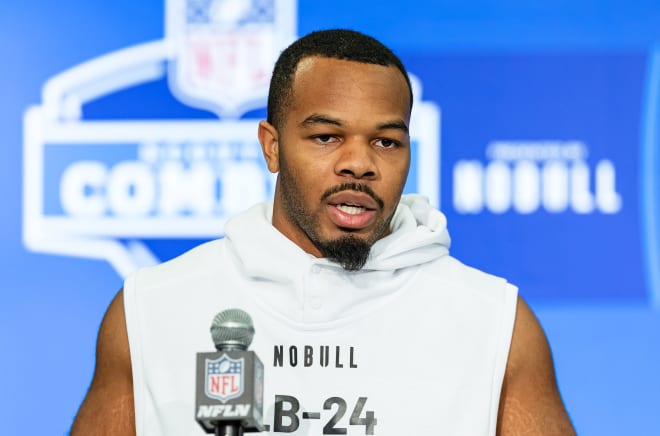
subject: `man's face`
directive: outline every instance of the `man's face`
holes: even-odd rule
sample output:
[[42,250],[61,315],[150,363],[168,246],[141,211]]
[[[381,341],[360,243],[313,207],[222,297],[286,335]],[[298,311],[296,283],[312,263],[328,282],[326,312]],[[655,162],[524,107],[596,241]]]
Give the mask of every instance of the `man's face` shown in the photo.
[[409,89],[401,72],[396,68],[321,57],[307,57],[298,64],[293,83],[293,100],[279,130],[264,121],[259,126],[259,136],[269,168],[273,172],[279,171],[273,213],[273,226],[311,255],[335,258],[355,248],[366,252],[356,265],[348,261],[348,269],[360,269],[372,244],[389,233],[389,224],[400,198],[410,164],[409,115]]

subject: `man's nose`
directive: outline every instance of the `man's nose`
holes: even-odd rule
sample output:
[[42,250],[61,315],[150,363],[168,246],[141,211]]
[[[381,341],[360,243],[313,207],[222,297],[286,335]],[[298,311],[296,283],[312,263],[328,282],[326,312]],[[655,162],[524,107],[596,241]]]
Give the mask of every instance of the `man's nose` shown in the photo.
[[372,148],[368,141],[360,139],[352,139],[346,141],[340,148],[339,153],[339,157],[336,162],[335,167],[336,174],[357,179],[375,179],[378,173],[377,169],[375,152]]

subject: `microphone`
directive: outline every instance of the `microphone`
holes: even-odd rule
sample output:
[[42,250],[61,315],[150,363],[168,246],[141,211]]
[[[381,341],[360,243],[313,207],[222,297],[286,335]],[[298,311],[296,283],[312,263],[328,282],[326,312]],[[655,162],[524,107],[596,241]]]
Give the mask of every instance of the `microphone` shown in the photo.
[[227,309],[217,314],[214,318],[210,330],[217,352],[197,353],[196,402],[196,420],[207,433],[213,433],[217,436],[239,436],[246,432],[259,432],[264,430],[263,419],[263,365],[256,353],[247,350],[254,336],[254,328],[251,317],[245,312],[239,309]]

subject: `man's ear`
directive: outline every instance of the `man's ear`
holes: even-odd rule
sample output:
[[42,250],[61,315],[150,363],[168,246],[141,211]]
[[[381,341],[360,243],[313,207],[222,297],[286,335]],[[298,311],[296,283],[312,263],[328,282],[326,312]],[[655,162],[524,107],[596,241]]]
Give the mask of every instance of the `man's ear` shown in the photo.
[[263,154],[269,170],[272,173],[277,173],[279,170],[279,147],[278,132],[276,128],[266,121],[260,121],[258,128],[258,136],[262,149]]

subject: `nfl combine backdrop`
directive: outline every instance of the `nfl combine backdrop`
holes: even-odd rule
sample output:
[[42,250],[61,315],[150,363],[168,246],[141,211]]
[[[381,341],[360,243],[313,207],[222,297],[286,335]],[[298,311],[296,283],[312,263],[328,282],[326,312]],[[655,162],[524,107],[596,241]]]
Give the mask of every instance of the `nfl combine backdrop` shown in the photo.
[[[397,52],[408,69],[415,99],[410,124],[410,167],[404,193],[421,193],[447,217],[454,256],[468,264],[511,280],[538,315],[551,342],[561,394],[579,434],[654,434],[660,426],[654,393],[660,391],[659,317],[655,308],[660,306],[658,103],[660,99],[660,12],[654,3],[609,0],[596,4],[540,1],[526,8],[513,1],[442,4],[421,0],[411,9],[396,1],[337,1],[327,4],[290,0],[234,1],[122,0],[104,4],[71,0],[65,4],[28,1],[0,4],[0,31],[8,43],[0,45],[0,54],[11,66],[0,72],[3,100],[0,119],[4,148],[2,182],[5,205],[2,212],[3,272],[0,341],[6,357],[0,361],[0,384],[8,394],[0,407],[4,434],[24,434],[35,392],[56,396],[39,414],[48,432],[67,432],[89,385],[94,366],[96,333],[102,316],[124,278],[138,268],[164,262],[203,242],[223,236],[229,218],[274,195],[275,180],[263,160],[255,132],[266,111],[269,78],[277,54],[300,35],[322,28],[354,28],[376,37]],[[267,372],[323,370],[322,377],[367,370],[366,349],[353,342],[299,340],[274,342],[257,350]],[[282,426],[293,425],[285,413],[297,416],[302,426],[325,426],[340,405],[309,402],[289,389],[269,393],[296,398],[281,403]],[[364,405],[356,419],[371,420],[365,413],[372,411],[377,435],[384,415],[372,396],[356,391],[354,397],[343,396],[347,409],[335,427],[347,428],[358,404]],[[388,356],[392,369],[390,381],[402,383],[416,348]],[[214,346],[205,332],[195,352],[211,351]],[[255,347],[269,336],[256,318]]]

